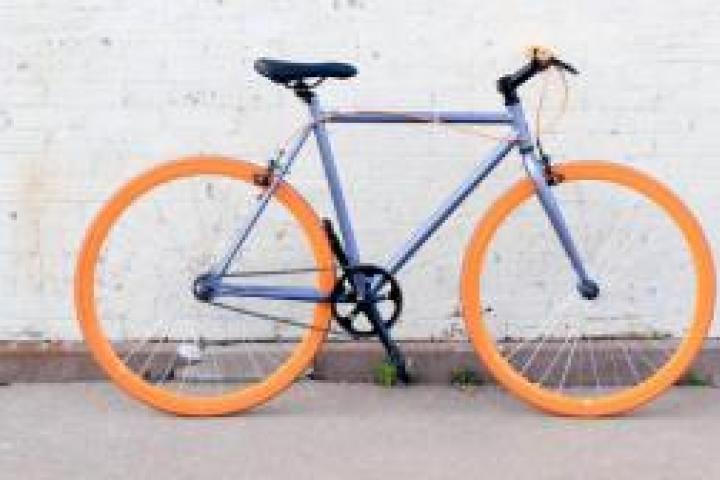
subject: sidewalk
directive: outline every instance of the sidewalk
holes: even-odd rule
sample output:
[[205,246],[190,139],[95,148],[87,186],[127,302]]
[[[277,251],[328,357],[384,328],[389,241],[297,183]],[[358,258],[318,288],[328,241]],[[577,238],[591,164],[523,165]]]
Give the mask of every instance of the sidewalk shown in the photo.
[[[69,382],[90,382],[107,378],[91,357],[86,345],[81,342],[26,342],[0,341],[0,383]],[[477,355],[467,341],[404,341],[399,344],[407,359],[415,382],[423,384],[447,385],[457,369],[471,370],[485,383],[494,383],[494,379],[479,362]],[[375,367],[387,357],[379,341],[373,341],[326,342],[314,360],[311,373],[315,379],[336,382],[373,382]],[[689,371],[695,377],[711,385],[720,386],[720,339],[708,339]],[[601,376],[608,376],[608,369],[617,370],[612,356],[597,355],[597,368]],[[227,364],[237,360],[247,362],[248,358],[244,350],[240,349],[236,360],[231,350],[222,361]],[[156,352],[152,356],[162,370],[168,365],[168,357]],[[613,371],[613,378],[617,379],[619,375],[626,375],[625,382],[634,382],[631,371],[627,369],[620,372]],[[541,354],[551,358],[556,354],[548,349]],[[550,359],[536,362],[542,366]],[[273,348],[273,345],[264,345],[260,348]],[[175,350],[170,349],[167,354],[174,355]],[[597,346],[597,352],[602,352],[602,346]]]
[[162,414],[126,398],[109,384],[16,384],[0,389],[0,479],[25,479],[244,479],[263,480],[286,479],[520,479],[720,479],[717,443],[720,438],[720,388],[676,388],[651,405],[627,417],[607,420],[573,420],[550,417],[525,407],[495,387],[482,387],[467,391],[437,386],[419,386],[385,389],[369,384],[301,383],[264,408],[238,417],[210,419],[181,419]]

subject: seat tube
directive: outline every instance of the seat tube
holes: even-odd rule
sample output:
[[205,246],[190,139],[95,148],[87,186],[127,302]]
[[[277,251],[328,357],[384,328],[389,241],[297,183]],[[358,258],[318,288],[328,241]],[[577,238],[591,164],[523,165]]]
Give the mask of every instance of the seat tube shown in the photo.
[[555,196],[546,178],[544,166],[538,157],[532,143],[522,105],[519,103],[506,106],[513,119],[513,125],[518,137],[518,143],[524,167],[535,187],[536,195],[554,230],[578,278],[578,285],[595,284],[589,275],[579,252],[576,246],[561,209]]
[[341,184],[338,172],[323,117],[324,115],[318,97],[314,94],[310,94],[308,100],[308,105],[313,124],[313,132],[315,136],[333,204],[345,248],[345,253],[351,266],[356,265],[360,262],[360,254],[347,206]]

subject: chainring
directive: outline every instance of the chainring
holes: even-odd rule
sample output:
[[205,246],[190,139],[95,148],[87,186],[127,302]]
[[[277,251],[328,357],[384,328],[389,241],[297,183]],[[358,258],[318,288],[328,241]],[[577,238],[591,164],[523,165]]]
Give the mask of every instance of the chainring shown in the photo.
[[[398,282],[389,272],[375,265],[364,264],[351,267],[346,267],[342,276],[337,282],[331,294],[331,309],[334,317],[342,328],[352,335],[358,337],[365,337],[377,335],[377,327],[369,321],[369,308],[374,305],[380,316],[380,320],[385,329],[389,329],[395,324],[401,313],[403,304],[402,293]],[[367,325],[361,326],[358,322],[358,317],[362,313],[368,320]],[[357,286],[361,282],[363,292],[359,292]],[[373,292],[367,293],[373,288]]]

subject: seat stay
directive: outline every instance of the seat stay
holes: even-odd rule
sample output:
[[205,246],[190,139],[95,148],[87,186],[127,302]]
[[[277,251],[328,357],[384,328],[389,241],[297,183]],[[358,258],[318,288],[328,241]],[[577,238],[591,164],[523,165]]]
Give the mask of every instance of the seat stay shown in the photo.
[[267,189],[263,192],[253,210],[235,232],[227,248],[223,257],[211,268],[211,272],[216,278],[226,274],[228,270],[267,206],[272,196],[285,178],[289,173],[292,166],[297,158],[300,151],[312,132],[312,125],[307,125],[298,136],[280,160],[281,168],[272,178],[271,182]]

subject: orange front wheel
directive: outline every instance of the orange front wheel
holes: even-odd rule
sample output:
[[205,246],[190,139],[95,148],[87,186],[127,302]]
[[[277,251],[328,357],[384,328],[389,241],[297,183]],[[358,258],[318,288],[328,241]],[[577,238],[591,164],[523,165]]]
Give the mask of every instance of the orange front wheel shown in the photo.
[[599,416],[625,413],[655,398],[673,384],[684,373],[702,347],[710,327],[715,303],[715,276],[713,258],[701,227],[682,201],[659,182],[632,168],[598,161],[570,163],[556,167],[562,181],[552,188],[588,271],[600,286],[600,296],[590,301],[578,293],[576,276],[537,200],[530,180],[518,182],[493,205],[474,231],[464,259],[461,294],[466,327],[475,350],[490,372],[512,393],[536,407],[555,414],[578,416]]
[[[77,312],[84,337],[96,361],[119,387],[139,400],[160,409],[182,415],[217,415],[243,411],[265,402],[292,384],[308,367],[325,338],[331,314],[328,304],[257,299],[229,299],[225,309],[198,300],[193,293],[194,279],[208,270],[257,203],[263,188],[252,181],[262,168],[245,162],[214,156],[197,156],[162,165],[135,178],[119,190],[99,212],[85,238],[78,260],[75,282]],[[309,205],[288,185],[282,182],[230,267],[226,281],[249,282],[253,284],[313,288],[329,294],[335,278],[330,249],[321,223]]]

